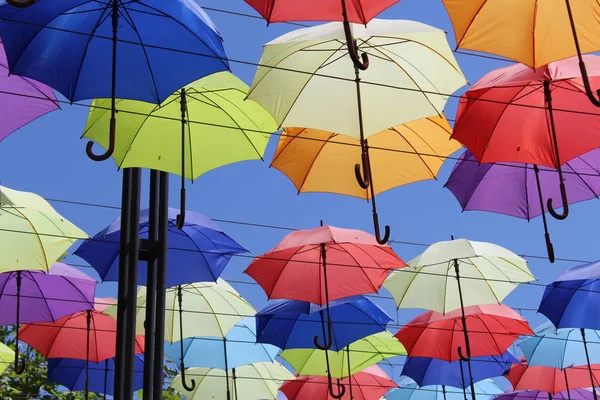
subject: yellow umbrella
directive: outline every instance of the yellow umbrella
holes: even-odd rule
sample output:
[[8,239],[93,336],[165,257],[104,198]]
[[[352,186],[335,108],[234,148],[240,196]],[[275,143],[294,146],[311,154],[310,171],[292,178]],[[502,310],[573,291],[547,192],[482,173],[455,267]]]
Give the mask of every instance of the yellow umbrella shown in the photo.
[[[299,193],[306,192],[324,192],[341,194],[371,200],[371,191],[358,186],[352,169],[361,159],[361,149],[359,140],[347,136],[319,130],[304,128],[290,128],[285,130],[279,141],[271,166],[285,174],[294,184]],[[446,157],[458,150],[461,146],[456,140],[450,140],[451,128],[444,116],[422,119],[397,126],[371,136],[368,140],[372,185],[375,195],[396,187],[410,183],[435,178]]]
[[3,343],[0,343],[0,374],[4,372],[9,365],[13,362],[15,356],[14,355],[14,351]]

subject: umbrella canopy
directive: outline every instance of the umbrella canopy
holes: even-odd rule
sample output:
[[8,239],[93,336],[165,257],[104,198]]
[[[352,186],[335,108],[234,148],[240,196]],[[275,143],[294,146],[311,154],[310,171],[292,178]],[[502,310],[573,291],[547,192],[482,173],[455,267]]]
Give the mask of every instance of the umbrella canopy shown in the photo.
[[[510,3],[510,12],[505,8],[506,4],[490,0],[484,0],[476,4],[459,0],[442,0],[453,24],[458,48],[497,54],[517,61],[534,68],[575,55],[576,51],[566,6],[564,0],[549,0],[542,2],[522,2],[516,1]],[[569,1],[579,33],[592,32],[597,23],[595,16],[600,12],[600,5],[594,0]],[[582,52],[588,53],[600,50],[600,39],[595,35],[581,34],[579,40]]]
[[[590,103],[585,93],[577,58],[571,58],[552,63],[534,70],[522,64],[517,64],[495,70],[484,76],[461,97],[452,136],[466,146],[481,163],[514,162],[535,164],[558,168],[563,162],[557,162],[554,136],[560,153],[560,160],[567,161],[600,147],[600,121],[593,117],[598,108]],[[600,86],[600,56],[586,56],[585,61],[594,86]],[[545,86],[547,85],[553,108],[554,130],[548,121],[550,114]]]
[[538,311],[544,315],[558,328],[584,328],[600,330],[600,315],[595,312],[596,306],[600,300],[600,262],[586,264],[569,269],[546,287]]
[[[280,127],[304,127],[338,133],[360,139],[359,114],[348,110],[358,110],[358,103],[355,72],[345,43],[346,37],[342,22],[334,22],[292,31],[266,44],[248,97],[263,105],[274,117]],[[414,21],[374,19],[366,25],[353,25],[352,30],[357,41],[359,51],[370,55],[370,68],[360,74],[363,83],[360,87],[363,110],[364,136],[369,136],[394,126],[422,118],[441,115],[449,94],[467,83],[453,55],[443,31]],[[408,90],[396,90],[395,85]]]
[[[249,87],[230,72],[219,72],[196,81],[173,93],[159,105],[129,100],[116,100],[119,111],[119,134],[116,140],[116,148],[112,156],[119,168],[139,167],[159,170],[182,175],[182,156],[185,161],[185,178],[193,180],[206,172],[221,166],[245,160],[262,160],[271,132],[277,131],[277,125],[268,112],[254,101],[245,100]],[[108,145],[108,129],[110,122],[110,99],[98,99],[93,102],[83,137],[94,140],[104,147]],[[182,101],[187,109],[185,118],[188,122],[183,133],[185,151],[182,155],[182,130],[181,113]]]
[[[62,256],[69,247],[78,240],[88,238],[87,234],[63,217],[45,200],[35,193],[18,191],[0,185],[0,252],[3,256],[0,260],[0,272],[31,270],[37,270],[48,271],[57,259]],[[10,6],[0,6],[1,9]]]
[[[340,380],[340,383],[348,387],[351,381],[352,393],[352,399],[357,400],[378,400],[391,389],[399,387],[382,369],[374,365],[349,377]],[[299,376],[296,380],[285,382],[280,391],[285,395],[288,400],[300,400],[304,399],[321,400],[333,400],[329,392],[327,378],[320,376]]]
[[[498,304],[521,283],[535,280],[524,259],[506,249],[494,244],[463,239],[439,242],[430,246],[420,255],[408,263],[409,268],[395,271],[384,281],[384,286],[392,295],[396,301],[398,308],[422,308],[436,311],[440,313],[446,313],[461,307],[461,300],[459,290],[459,282],[462,289],[462,301],[465,307],[481,304]],[[457,280],[457,274],[464,279]],[[427,297],[422,295],[428,293]]]
[[[168,289],[166,293],[166,306],[165,339],[172,344],[184,338],[203,336],[223,338],[232,327],[244,318],[255,314],[256,310],[245,300],[225,280],[220,279],[215,283],[196,283],[181,285],[183,317],[183,335],[179,323],[178,287]],[[146,288],[138,288],[136,320],[136,333],[142,335],[145,331],[144,327],[146,296]],[[117,308],[116,304],[108,307],[104,312],[116,318]]]
[[[349,375],[348,356],[346,349],[338,352],[313,349],[286,349],[279,355],[292,366],[298,375],[307,376],[327,376],[326,353],[329,360],[329,372],[333,378],[341,379]],[[381,332],[356,341],[348,346],[350,354],[350,376],[368,367],[389,358],[401,355],[406,355],[406,351],[400,342],[393,337],[389,332]]]
[[[69,358],[94,362],[100,362],[115,357],[116,345],[116,319],[95,310],[75,313],[62,318],[55,322],[45,322],[22,326],[20,333],[21,340],[37,350],[46,358]],[[144,336],[137,336],[135,340],[135,353],[142,353],[144,348]],[[87,316],[89,312],[91,317],[88,331]],[[89,349],[89,359],[87,354]]]
[[[295,21],[343,21],[342,12],[342,6],[339,0],[309,0],[304,2],[301,7],[295,0],[244,0],[257,11],[269,22],[281,22],[290,20]],[[346,7],[347,19],[351,22],[365,24],[386,9],[400,0],[353,0],[351,1],[346,1]]]
[[262,362],[243,366],[236,368],[235,378],[230,374],[226,380],[225,371],[213,368],[191,368],[186,371],[186,375],[195,379],[197,383],[195,390],[191,392],[187,391],[182,384],[181,375],[177,376],[171,384],[172,388],[185,395],[188,400],[203,400],[208,398],[218,400],[227,400],[227,380],[229,380],[229,386],[233,388],[233,399],[255,400],[276,399],[279,388],[284,381],[296,379],[287,369],[277,362],[270,363]]
[[[74,268],[62,263],[55,263],[48,273],[37,271],[26,271],[8,272],[0,274],[0,321],[0,325],[7,325],[25,323],[55,321],[70,314],[94,308],[94,299],[96,283],[91,277],[81,278],[83,274]],[[17,311],[17,295],[18,293],[20,306]]]
[[[62,358],[64,359],[52,359],[48,360],[48,370],[47,374],[48,380],[59,384],[67,388],[72,391],[85,391],[86,367],[86,360]],[[113,396],[115,367],[115,360],[111,358],[97,363],[93,362],[89,362],[89,391],[92,392]],[[143,372],[144,364],[143,355],[135,354],[134,365],[133,386],[134,390],[138,390],[142,389],[143,383]]]
[[[432,311],[425,312],[412,320],[407,324],[395,335],[406,348],[410,357],[420,357],[435,358],[447,361],[455,361],[460,360],[458,348],[465,348],[465,339],[463,329],[461,310],[456,310],[445,315]],[[472,357],[495,355],[502,355],[520,335],[531,335],[533,332],[524,318],[510,308],[504,305],[482,305],[467,307],[464,311],[468,326],[468,333]]]
[[[6,52],[11,73],[28,77],[49,85],[72,101],[96,98],[116,97],[159,103],[166,99],[172,92],[194,80],[211,73],[228,69],[228,65],[220,36],[211,20],[195,2],[183,1],[142,0],[131,2],[112,0],[91,1],[87,0],[70,0],[62,3],[49,0],[39,0],[28,8],[16,8],[6,5],[0,6],[0,33]],[[116,37],[119,41],[116,47],[116,61],[112,56],[113,47],[110,40],[115,16],[118,24]],[[112,72],[111,63],[116,62],[116,92],[111,94]],[[165,47],[176,51],[164,51]]]
[[[400,388],[392,390],[385,396],[387,400],[465,400],[464,390],[451,387],[441,386],[428,386],[421,388],[410,379],[405,379],[399,383]],[[496,395],[503,393],[501,389],[490,379],[485,379],[474,384],[476,396],[479,399],[485,400],[493,398]],[[465,392],[470,395],[470,388],[468,385]]]
[[60,108],[53,91],[50,87],[30,79],[16,75],[9,74],[8,64],[4,50],[0,42],[0,107],[3,111],[3,115],[0,126],[0,140],[4,139],[13,132],[34,120],[50,112]]
[[[580,366],[588,364],[586,357],[583,338],[580,329],[561,329],[557,330],[550,322],[546,322],[536,329],[535,335],[522,341],[518,344],[527,360],[527,364],[531,366],[545,366],[563,369],[573,366]],[[600,331],[587,329],[585,333],[591,364],[600,364]]]
[[[201,337],[188,338],[183,340],[185,365],[189,367],[203,367],[216,368],[225,370],[227,365],[229,369],[252,363],[274,361],[280,350],[276,347],[268,344],[257,344],[255,323],[253,318],[246,318],[231,328],[224,339],[219,338]],[[181,364],[180,343],[165,345],[165,355],[179,365]]]
[[[273,300],[262,310],[256,314],[257,328],[257,343],[270,343],[282,349],[307,348],[315,348],[313,337],[322,335],[325,307],[310,303],[292,300]],[[332,350],[339,351],[355,341],[375,333],[385,331],[387,323],[393,320],[379,306],[362,296],[355,296],[330,302],[330,311],[332,326]]]
[[[506,393],[496,397],[495,400],[548,400],[548,393],[546,392],[536,390],[514,391],[509,390]],[[592,390],[587,389],[575,389],[553,394],[551,398],[558,400],[591,400],[594,398]]]
[[[509,381],[515,390],[537,390],[553,394],[559,393],[568,390],[586,388],[590,387],[590,372],[587,366],[572,367],[561,370],[556,368],[540,366],[529,366],[524,362],[513,365],[505,376]],[[599,383],[600,375],[600,365],[593,365],[591,370],[595,381]]]
[[[470,387],[471,378],[466,363],[461,360],[450,362],[432,358],[412,357],[408,357],[405,362],[401,375],[409,377],[415,381],[419,386],[442,385],[450,386],[460,388],[465,388]],[[473,357],[471,360],[473,376],[473,381],[476,382],[489,378],[501,376],[510,369],[512,363],[519,362],[508,350],[500,356],[489,356]]]
[[[359,140],[327,131],[305,128],[287,128],[279,140],[271,166],[282,172],[292,181],[298,192],[322,192],[342,194],[366,199],[370,199],[371,191],[357,186],[353,166],[361,161],[361,148]],[[387,129],[372,136],[368,139],[372,179],[375,183],[375,194],[409,183],[435,178],[446,157],[450,155],[460,148],[460,144],[453,140],[448,140],[452,130],[445,117],[436,116],[410,122]]]
[[[169,209],[168,239],[169,247],[167,254],[167,270],[166,283],[167,287],[195,282],[208,281],[215,282],[233,255],[248,252],[245,248],[225,234],[213,221],[201,214],[187,211],[185,223],[181,230],[177,229],[176,222],[178,211],[174,209]],[[120,229],[121,221],[119,216],[109,226],[81,245],[74,254],[84,259],[98,272],[103,281],[118,281],[118,276],[120,241]],[[149,227],[149,210],[141,211],[139,228],[140,238],[147,239]],[[145,261],[140,261],[138,280],[139,285],[145,285],[147,280],[147,270]]]
[[[539,167],[539,188],[536,179],[534,165],[525,163],[498,163],[480,164],[472,153],[466,150],[460,157],[445,185],[454,195],[464,211],[486,211],[508,215],[529,220],[538,216],[547,211],[541,204],[546,204],[549,198],[559,198],[561,194],[556,183],[559,179],[557,170],[546,167]],[[564,176],[564,182],[569,195],[568,199],[570,204],[596,198],[600,195],[600,149],[594,149],[563,164],[562,169]],[[538,188],[542,190],[541,202]]]
[[13,350],[4,344],[0,342],[0,374],[2,374],[12,362],[14,359],[15,355]]
[[[326,298],[333,300],[360,294],[377,293],[389,271],[406,265],[389,246],[379,245],[374,236],[362,231],[323,226],[319,228],[292,232],[270,251],[254,260],[244,272],[249,275],[264,289],[270,299],[289,299],[309,302],[322,305],[327,303]],[[327,271],[325,274],[322,260],[321,244],[324,244],[327,261]],[[325,291],[325,279],[329,282],[327,294]]]

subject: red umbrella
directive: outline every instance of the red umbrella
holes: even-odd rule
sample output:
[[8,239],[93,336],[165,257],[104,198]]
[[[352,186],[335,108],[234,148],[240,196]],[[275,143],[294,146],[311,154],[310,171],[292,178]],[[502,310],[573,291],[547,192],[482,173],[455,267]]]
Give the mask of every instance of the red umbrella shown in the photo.
[[[362,231],[323,226],[319,228],[294,232],[286,236],[275,248],[254,260],[245,271],[263,288],[270,299],[287,299],[303,301],[326,306],[328,324],[330,329],[328,301],[361,294],[376,293],[391,270],[406,266],[405,262],[400,259],[389,246],[379,244],[374,236]],[[326,345],[318,347],[324,349],[331,346],[331,330]]]
[[[465,347],[465,335],[463,331],[463,326],[461,310],[459,309],[445,315],[432,311],[425,312],[411,321],[395,335],[405,347],[410,357],[422,357],[439,359],[451,362],[461,359],[460,354]],[[468,328],[468,337],[470,345],[470,357],[502,355],[520,335],[532,335],[533,333],[526,320],[508,306],[495,304],[466,307],[464,310]]]
[[[549,64],[535,70],[520,64],[494,70],[486,75],[461,97],[452,137],[465,145],[481,163],[502,162],[517,162],[552,167],[558,169],[562,200],[563,214],[557,214],[552,205],[552,199],[548,199],[548,210],[556,219],[564,219],[568,214],[568,205],[561,168],[563,163],[594,149],[600,147],[600,120],[597,116],[597,108],[588,101],[578,64],[578,59],[574,57]],[[600,86],[600,56],[584,56],[592,84]]]
[[[589,370],[587,365],[583,366],[571,367],[562,370],[556,368],[541,366],[528,366],[526,362],[518,364],[513,364],[505,377],[509,380],[515,391],[520,390],[538,390],[554,394],[565,391],[590,387],[590,379]],[[594,378],[597,384],[600,383],[600,365],[593,365],[592,367]]]
[[[378,400],[391,389],[398,388],[397,384],[391,380],[387,374],[377,366],[372,366],[351,376],[351,385],[348,377],[340,380],[340,383],[347,385],[353,389],[348,394],[349,398],[356,400]],[[336,399],[329,393],[327,377],[317,376],[300,376],[296,380],[290,381],[286,381],[281,388],[280,391],[285,394],[288,400],[329,400]]]

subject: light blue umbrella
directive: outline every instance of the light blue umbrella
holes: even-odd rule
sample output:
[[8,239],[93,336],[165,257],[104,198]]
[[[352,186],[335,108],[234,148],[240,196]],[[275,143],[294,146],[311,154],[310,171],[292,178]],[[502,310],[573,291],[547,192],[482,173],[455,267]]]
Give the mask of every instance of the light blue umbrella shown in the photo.
[[[588,365],[582,334],[580,329],[556,329],[551,322],[547,322],[536,328],[535,335],[522,341],[518,345],[523,352],[527,360],[528,365],[533,366],[544,366],[563,369],[573,366],[579,366]],[[600,363],[600,331],[585,329],[585,335],[591,364],[596,364]]]
[[[394,389],[384,396],[386,400],[464,400],[465,396],[462,389],[442,385],[418,387],[416,383],[411,379],[405,379],[399,383],[400,388]],[[490,379],[485,379],[474,384],[476,394],[478,399],[483,400],[489,399],[504,392]],[[470,388],[467,388],[467,393],[470,393]]]
[[[229,330],[225,338],[199,337],[184,339],[184,357],[185,365],[189,367],[195,367],[216,368],[226,370],[257,362],[273,362],[280,349],[272,345],[266,344],[256,344],[256,326],[253,318],[246,318]],[[165,344],[165,355],[178,364],[181,363],[180,343]]]

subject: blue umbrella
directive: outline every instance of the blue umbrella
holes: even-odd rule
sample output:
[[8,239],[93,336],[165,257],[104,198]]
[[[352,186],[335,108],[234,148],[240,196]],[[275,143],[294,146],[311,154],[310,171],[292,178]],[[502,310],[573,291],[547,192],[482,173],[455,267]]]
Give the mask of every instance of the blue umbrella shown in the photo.
[[[257,362],[273,362],[281,349],[270,344],[256,344],[255,323],[253,318],[246,318],[229,330],[225,338],[196,337],[184,339],[184,359],[186,367],[198,367],[215,368],[226,370]],[[165,355],[178,364],[181,365],[181,355],[179,343],[165,344]]]
[[[323,326],[325,306],[320,306],[306,302],[291,300],[273,300],[262,310],[256,314],[257,328],[257,343],[269,343],[283,349],[292,348],[315,348],[314,337],[323,335]],[[331,350],[338,351],[356,341],[372,334],[384,331],[387,323],[392,320],[381,308],[363,296],[353,296],[329,302],[330,308],[333,344]]]
[[[573,366],[580,366],[588,364],[583,343],[583,338],[580,329],[561,329],[557,330],[550,322],[546,322],[536,329],[535,335],[524,340],[518,344],[526,357],[528,366],[544,366],[563,369]],[[600,332],[593,330],[585,330],[591,364],[600,364]]]
[[[168,238],[169,248],[167,256],[168,260],[166,282],[168,287],[197,282],[215,282],[233,255],[248,252],[245,248],[229,237],[210,219],[198,213],[188,211],[185,223],[182,230],[177,229],[176,224],[177,209],[169,209],[169,221]],[[99,274],[103,281],[118,281],[120,225],[120,218],[117,218],[112,224],[92,238],[85,241],[74,253],[89,263]],[[142,210],[140,218],[140,239],[148,238],[148,210]],[[138,284],[145,285],[146,281],[147,269],[144,262],[140,261]]]
[[[442,385],[451,386],[459,388],[465,388],[470,385],[471,380],[468,369],[463,361],[459,360],[452,362],[437,359],[418,357],[410,357],[406,359],[402,372],[402,375],[412,378],[419,386],[436,385]],[[510,369],[511,364],[520,362],[508,351],[500,356],[490,356],[474,357],[471,359],[474,382],[480,381],[487,378],[501,376]]]
[[[452,387],[447,387],[442,385],[436,386],[426,386],[421,388],[410,379],[406,379],[399,383],[400,388],[394,389],[389,392],[385,395],[385,399],[390,400],[464,400],[465,398],[463,391]],[[474,384],[476,396],[481,400],[489,399],[504,392],[490,379],[485,379]],[[467,386],[467,392],[470,393],[470,388]]]
[[221,37],[212,21],[195,1],[137,0],[39,0],[29,7],[16,8],[6,4],[0,6],[0,35],[7,55],[10,73],[31,78],[50,86],[72,101],[96,98],[112,98],[110,144],[106,153],[99,156],[92,154],[90,141],[87,150],[90,157],[99,161],[109,158],[114,148],[116,98],[145,101],[159,104],[175,91],[189,83],[210,74],[229,69]]
[[[59,384],[73,391],[85,391],[86,365],[86,360],[70,359],[49,359],[47,376],[48,380]],[[106,395],[113,395],[114,377],[115,368],[114,359],[109,359],[99,363],[89,362],[89,391],[97,393],[102,393],[106,399]],[[144,368],[143,355],[136,354],[134,362],[134,382],[133,386],[135,391],[141,389],[143,385],[143,370]]]

